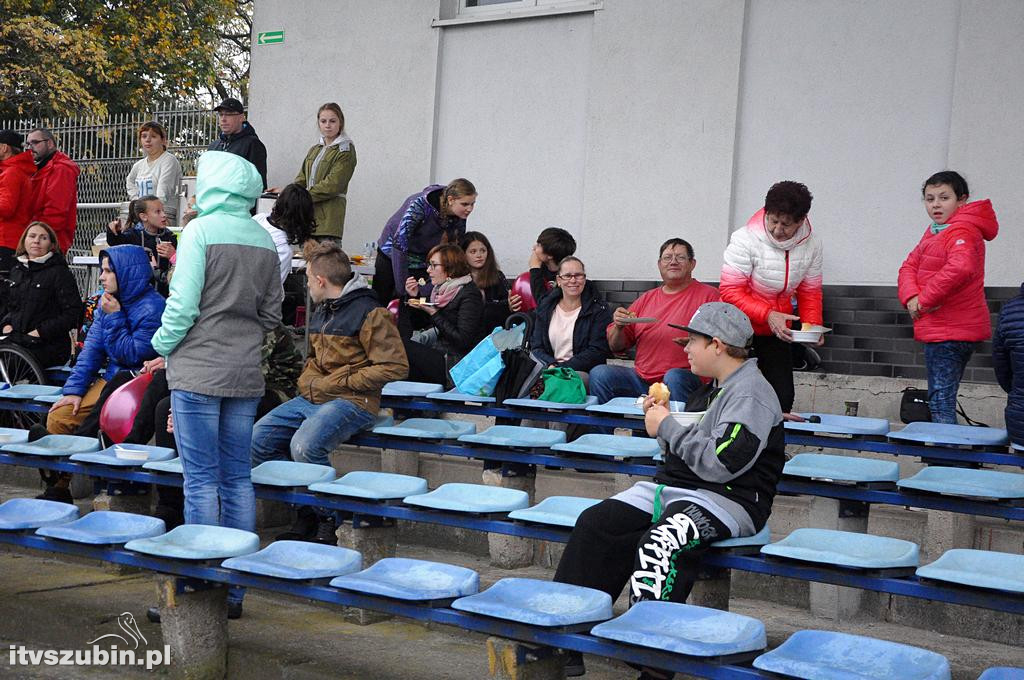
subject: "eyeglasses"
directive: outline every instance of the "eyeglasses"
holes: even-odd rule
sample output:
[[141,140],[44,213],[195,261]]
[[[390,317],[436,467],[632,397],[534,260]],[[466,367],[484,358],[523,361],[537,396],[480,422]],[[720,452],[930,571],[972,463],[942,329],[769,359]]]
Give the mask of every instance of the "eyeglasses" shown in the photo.
[[435,268],[439,268],[443,266],[441,263],[428,263],[426,267],[427,271]]
[[39,140],[27,140],[27,143],[33,146],[39,145],[40,144],[44,144],[50,140],[45,139],[41,139]]
[[557,278],[562,281],[579,280],[583,280],[587,277],[585,273],[573,273],[569,274],[558,274]]
[[683,263],[691,259],[690,257],[683,255],[666,255],[659,258],[662,263]]

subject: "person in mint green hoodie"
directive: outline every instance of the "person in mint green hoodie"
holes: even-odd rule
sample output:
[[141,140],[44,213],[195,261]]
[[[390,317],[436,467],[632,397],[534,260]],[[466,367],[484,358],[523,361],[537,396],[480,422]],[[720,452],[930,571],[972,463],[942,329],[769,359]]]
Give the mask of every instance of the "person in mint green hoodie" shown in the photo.
[[[258,404],[264,393],[264,380],[260,369],[262,337],[279,323],[283,296],[277,251],[270,235],[248,214],[264,187],[256,167],[241,157],[227,152],[208,151],[198,161],[196,203],[201,216],[190,222],[179,243],[177,262],[160,328],[153,337],[152,346],[166,361],[175,438],[184,469],[185,523],[223,526],[253,531],[255,522],[255,500],[250,475],[251,434]],[[229,597],[229,613],[241,614],[241,594],[234,590]]]

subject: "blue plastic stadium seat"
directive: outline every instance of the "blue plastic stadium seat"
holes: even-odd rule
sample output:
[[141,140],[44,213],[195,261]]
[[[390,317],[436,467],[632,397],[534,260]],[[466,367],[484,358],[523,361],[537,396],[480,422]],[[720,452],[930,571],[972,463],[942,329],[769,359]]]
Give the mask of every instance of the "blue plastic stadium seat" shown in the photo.
[[31,455],[51,457],[65,457],[78,453],[94,452],[99,450],[99,441],[95,438],[61,434],[51,434],[43,437],[31,443],[8,444],[0,447],[2,451]]
[[474,594],[479,591],[479,576],[474,570],[458,566],[407,558],[383,558],[366,570],[333,579],[329,585],[340,589],[410,601],[446,600]]
[[362,567],[362,557],[359,552],[338,546],[323,545],[311,542],[282,540],[274,542],[255,553],[227,559],[220,566],[238,571],[295,580],[331,578],[359,571]]
[[174,458],[166,461],[147,462],[142,466],[145,470],[183,475],[183,468],[181,458]]
[[705,607],[663,601],[639,601],[623,615],[594,627],[590,633],[597,637],[698,657],[717,657],[762,651],[768,646],[763,622],[751,617]]
[[1010,667],[990,667],[979,676],[978,680],[1024,680],[1024,668]]
[[257,534],[239,529],[197,524],[187,524],[179,526],[164,534],[149,538],[132,540],[125,545],[125,549],[161,557],[198,560],[224,559],[256,552],[259,548],[259,538]]
[[480,396],[462,393],[454,389],[444,392],[439,391],[431,393],[427,396],[431,399],[464,403],[490,404],[495,403],[496,399],[490,396]]
[[950,495],[997,500],[1006,499],[1024,499],[1024,474],[1001,472],[997,471],[936,466],[928,466],[911,477],[899,481],[897,485],[901,489],[909,489]]
[[0,391],[0,398],[6,399],[27,400],[31,400],[38,396],[49,395],[61,395],[63,387],[58,386],[54,386],[30,384],[16,384]]
[[[69,458],[73,461],[95,463],[118,467],[133,467],[140,466],[150,461],[157,462],[170,460],[176,458],[176,451],[170,448],[135,444],[122,443],[100,451],[74,454]],[[127,459],[118,457],[117,448],[119,448],[147,454],[147,459]]]
[[305,487],[314,483],[331,481],[336,478],[336,471],[332,466],[293,461],[279,460],[265,461],[251,470],[252,483],[269,486],[288,487]]
[[14,498],[0,504],[0,531],[17,531],[67,523],[72,521],[80,515],[76,505],[52,501],[31,498]]
[[946,658],[937,653],[903,644],[843,633],[814,630],[801,630],[793,634],[780,646],[758,657],[753,663],[756,668],[794,678],[809,680],[834,680],[839,677],[848,680],[949,680],[951,676],[950,666]]
[[9,428],[0,428],[0,446],[8,444],[21,443],[27,442],[28,438],[28,430]]
[[884,419],[827,414],[823,413],[800,413],[799,415],[808,419],[815,415],[820,419],[820,423],[784,421],[784,426],[786,430],[800,431],[813,433],[858,436],[884,436],[890,432],[890,422]]
[[108,511],[94,511],[75,521],[65,524],[40,528],[36,533],[43,536],[79,543],[98,545],[125,543],[132,540],[154,537],[166,533],[164,520],[154,517],[124,512]]
[[450,511],[476,513],[494,513],[507,512],[528,507],[529,503],[529,495],[524,491],[480,484],[446,483],[429,493],[418,495],[412,495],[402,499],[405,504]]
[[1011,444],[1011,449],[1015,451],[1019,451],[1024,452],[1024,444],[1014,442],[1012,443]]
[[[596,404],[585,407],[587,411],[604,414],[619,415],[629,417],[642,418],[644,415],[642,409],[636,402],[636,398],[630,397],[616,397],[603,404]],[[670,403],[670,411],[681,411],[685,410],[685,403],[674,401]]]
[[375,419],[373,426],[373,428],[380,427],[385,427],[394,425],[395,421],[393,416],[389,414],[378,414]]
[[458,438],[459,442],[511,448],[548,448],[554,445],[566,442],[566,436],[564,431],[541,428],[501,425],[495,425],[478,434],[463,435]]
[[571,442],[557,444],[550,446],[552,450],[571,453],[620,459],[637,458],[652,458],[660,454],[661,449],[656,439],[644,437],[621,436],[606,434],[586,434]]
[[590,588],[545,580],[522,578],[503,578],[483,592],[455,600],[452,604],[453,609],[534,625],[549,627],[563,627],[608,620],[613,616],[611,597],[606,593]]
[[796,455],[785,464],[783,473],[790,476],[823,480],[841,483],[896,483],[899,477],[899,467],[898,462],[846,456],[812,453],[804,453]]
[[918,569],[916,573],[919,577],[977,587],[1024,593],[1024,555],[969,549],[952,549],[945,552],[935,561]]
[[400,499],[410,496],[426,494],[428,490],[427,480],[419,477],[399,474],[365,471],[353,471],[336,480],[311,484],[309,490],[315,492],[373,500],[385,500]]
[[476,433],[476,424],[468,421],[448,420],[433,418],[410,418],[397,425],[376,427],[372,430],[375,434],[428,440],[455,439],[463,435]]
[[583,403],[565,403],[534,399],[505,399],[501,405],[515,407],[566,411],[571,410],[582,410],[597,404],[597,398],[593,396],[588,395]]
[[766,524],[761,530],[752,536],[731,538],[722,540],[711,544],[711,548],[722,549],[730,549],[754,547],[760,547],[769,543],[771,539],[771,532],[770,527]]
[[919,563],[919,547],[914,543],[903,540],[852,532],[810,528],[801,528],[795,530],[784,539],[764,546],[761,550],[763,554],[798,560],[852,568],[871,569],[889,569],[917,567]]
[[586,509],[600,502],[599,499],[586,498],[569,496],[552,496],[545,499],[535,506],[514,511],[509,514],[510,519],[525,521],[536,523],[567,527],[574,527],[579,516]]
[[33,397],[33,401],[42,403],[51,404],[55,403],[61,399],[62,395],[60,394],[56,394],[52,395],[42,395]]
[[889,433],[888,438],[896,440],[927,444],[948,445],[986,446],[1009,446],[1009,438],[1005,429],[926,422],[912,422],[901,430]]
[[431,394],[443,391],[443,386],[439,384],[408,381],[395,381],[386,384],[382,390],[382,396],[389,397],[425,397]]

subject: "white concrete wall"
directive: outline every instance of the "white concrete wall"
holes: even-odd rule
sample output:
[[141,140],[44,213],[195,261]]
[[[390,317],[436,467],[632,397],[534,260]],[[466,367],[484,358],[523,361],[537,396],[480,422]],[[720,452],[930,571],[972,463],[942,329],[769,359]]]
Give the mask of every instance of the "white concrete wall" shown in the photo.
[[252,118],[270,152],[270,180],[288,182],[315,136],[316,105],[331,99],[342,104],[361,158],[351,188],[345,243],[353,251],[374,236],[404,196],[429,182],[467,176],[482,192],[470,225],[491,235],[506,274],[523,270],[528,250],[540,228],[560,224],[575,234],[592,277],[651,279],[656,245],[673,234],[691,240],[698,250],[698,278],[715,280],[728,234],[758,208],[770,183],[784,178],[805,181],[816,196],[811,218],[826,243],[826,283],[894,284],[897,268],[928,222],[920,201],[920,183],[931,173],[949,166],[965,173],[977,198],[991,196],[1004,228],[988,256],[988,285],[1018,285],[1024,273],[1016,262],[1024,237],[1014,226],[1024,217],[1024,191],[1016,179],[1024,145],[1019,112],[1024,110],[1024,48],[1019,38],[1024,6],[1019,0],[932,0],[821,2],[814,0],[648,0],[606,0],[599,11],[553,17],[431,28],[440,3],[432,0],[257,2],[255,31],[285,29],[285,44],[253,47]]

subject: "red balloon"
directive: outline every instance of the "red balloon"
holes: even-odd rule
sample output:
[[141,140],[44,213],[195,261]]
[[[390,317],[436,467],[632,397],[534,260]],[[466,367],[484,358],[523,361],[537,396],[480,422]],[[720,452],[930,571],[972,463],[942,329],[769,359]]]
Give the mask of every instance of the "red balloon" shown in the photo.
[[513,283],[511,290],[512,293],[521,297],[522,301],[522,305],[519,311],[528,312],[536,308],[537,304],[533,296],[530,284],[530,272],[524,272],[517,277]]
[[140,375],[116,389],[108,398],[102,408],[100,416],[100,429],[112,443],[122,443],[132,429],[136,415],[140,408],[143,396],[153,378],[152,371]]
[[387,308],[392,316],[393,320],[397,326],[400,304],[400,299],[392,299],[387,306]]

